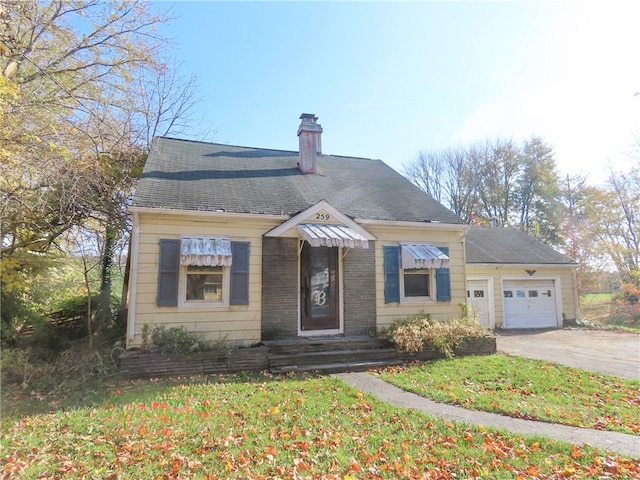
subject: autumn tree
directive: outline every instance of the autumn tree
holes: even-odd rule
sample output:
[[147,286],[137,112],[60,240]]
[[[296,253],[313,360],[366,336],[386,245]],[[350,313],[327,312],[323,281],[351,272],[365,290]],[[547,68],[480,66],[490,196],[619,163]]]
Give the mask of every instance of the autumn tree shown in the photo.
[[561,187],[560,200],[564,208],[564,214],[559,221],[560,235],[566,240],[562,246],[565,253],[577,262],[578,266],[576,278],[578,294],[583,294],[597,289],[605,269],[604,266],[610,263],[606,254],[599,248],[595,231],[593,227],[599,223],[599,215],[604,214],[593,206],[606,203],[601,190],[597,187],[589,184],[587,177],[582,175],[572,176],[567,176]]
[[522,144],[520,155],[521,160],[520,169],[520,174],[515,196],[519,211],[518,225],[526,233],[532,236],[545,239],[550,243],[557,245],[561,244],[559,225],[564,212],[559,199],[561,194],[560,187],[560,179],[557,169],[553,148],[539,137],[532,137]]
[[114,247],[125,238],[128,222],[126,209],[153,135],[178,133],[191,123],[191,111],[197,100],[195,78],[172,69],[177,66],[166,53],[171,46],[160,33],[162,25],[171,19],[167,12],[157,11],[151,3],[137,0],[114,1],[90,0],[39,2],[35,0],[2,0],[0,12],[0,94],[2,147],[0,151],[0,188],[2,241],[1,248],[3,290],[27,270],[29,262],[36,262],[54,249],[64,248],[63,235],[73,227],[97,229],[102,261],[101,308],[107,309]]
[[608,179],[598,199],[591,204],[592,229],[601,250],[607,254],[621,277],[623,284],[629,284],[631,289],[640,290],[640,162],[636,161],[627,171],[616,171],[610,168]]

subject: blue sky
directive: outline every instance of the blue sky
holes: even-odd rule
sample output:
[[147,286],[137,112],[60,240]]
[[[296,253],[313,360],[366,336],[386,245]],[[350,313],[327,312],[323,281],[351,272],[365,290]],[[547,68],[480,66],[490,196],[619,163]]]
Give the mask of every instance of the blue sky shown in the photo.
[[206,126],[216,129],[215,142],[297,151],[298,116],[303,112],[316,114],[323,129],[323,153],[378,158],[399,171],[422,150],[439,149],[499,137],[519,141],[538,134],[554,145],[560,173],[585,174],[597,182],[609,160],[620,169],[629,162],[624,153],[640,126],[640,76],[640,2],[350,2],[158,2],[159,8],[170,8],[177,17],[164,32],[176,40],[175,56],[184,63],[184,72],[197,74],[203,101],[199,107]]

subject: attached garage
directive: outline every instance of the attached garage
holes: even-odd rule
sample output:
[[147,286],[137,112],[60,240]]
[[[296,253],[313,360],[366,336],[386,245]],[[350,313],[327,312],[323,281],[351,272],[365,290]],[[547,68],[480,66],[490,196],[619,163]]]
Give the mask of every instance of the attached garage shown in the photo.
[[465,238],[467,287],[467,303],[482,325],[492,328],[519,329],[532,328],[561,328],[565,322],[579,318],[575,273],[577,265],[572,259],[535,239],[514,228],[470,227]]
[[554,280],[504,280],[502,293],[503,299],[504,328],[550,328],[559,326],[557,313],[555,284]]

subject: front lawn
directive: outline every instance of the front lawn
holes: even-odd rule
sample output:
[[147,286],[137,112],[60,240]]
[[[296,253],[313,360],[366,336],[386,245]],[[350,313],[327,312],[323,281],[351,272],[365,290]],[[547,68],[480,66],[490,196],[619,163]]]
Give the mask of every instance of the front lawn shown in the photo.
[[272,377],[259,375],[251,377],[212,377],[210,382],[176,385],[154,392],[143,391],[136,398],[133,390],[116,394],[100,406],[30,416],[5,426],[1,437],[3,478],[91,478],[114,479],[320,478],[377,479],[402,478],[446,479],[455,478],[622,478],[640,478],[640,467],[635,460],[589,448],[541,438],[527,437],[441,421],[416,411],[402,409],[380,402],[332,377]]
[[440,360],[410,367],[391,368],[379,373],[383,379],[404,389],[437,401],[459,405],[468,408],[503,414],[514,417],[558,423],[589,428],[611,430],[640,436],[640,381],[622,379],[615,377],[562,366],[548,362],[504,355],[492,355]]

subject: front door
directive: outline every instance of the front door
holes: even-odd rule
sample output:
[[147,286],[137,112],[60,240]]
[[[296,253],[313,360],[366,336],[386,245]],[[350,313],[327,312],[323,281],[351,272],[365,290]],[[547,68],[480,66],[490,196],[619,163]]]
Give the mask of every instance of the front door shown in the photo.
[[338,247],[312,247],[305,240],[301,253],[300,265],[301,321],[301,331],[337,330],[340,326],[339,311],[338,306],[339,302],[338,273]]

